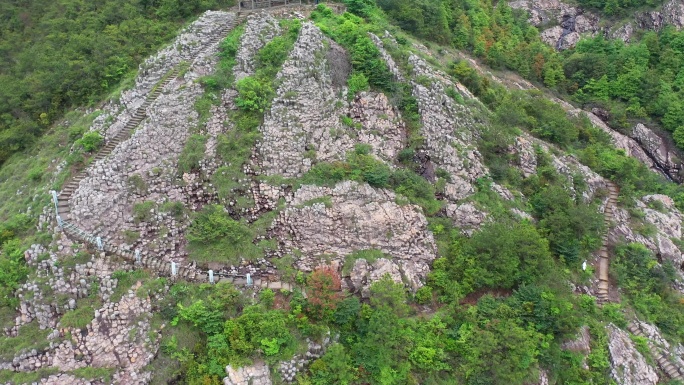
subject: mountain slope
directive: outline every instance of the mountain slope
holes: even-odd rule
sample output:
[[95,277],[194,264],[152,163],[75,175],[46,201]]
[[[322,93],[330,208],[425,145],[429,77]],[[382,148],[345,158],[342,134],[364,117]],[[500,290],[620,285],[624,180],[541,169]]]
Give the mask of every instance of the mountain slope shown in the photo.
[[[47,383],[332,383],[521,384],[540,383],[655,384],[680,374],[683,325],[680,191],[646,149],[585,112],[544,93],[512,74],[493,71],[451,48],[420,42],[389,23],[379,9],[364,1],[348,1],[348,13],[338,7],[284,7],[248,15],[209,11],[180,33],[178,39],[143,64],[133,87],[99,110],[86,135],[43,174],[33,178],[10,161],[7,167],[28,183],[4,203],[3,212],[27,211],[2,225],[2,260],[7,268],[3,314],[4,337],[0,338],[1,379],[18,383],[44,378]],[[63,192],[57,213],[71,224],[61,230],[47,191],[54,186]],[[55,128],[65,147],[76,139]]]

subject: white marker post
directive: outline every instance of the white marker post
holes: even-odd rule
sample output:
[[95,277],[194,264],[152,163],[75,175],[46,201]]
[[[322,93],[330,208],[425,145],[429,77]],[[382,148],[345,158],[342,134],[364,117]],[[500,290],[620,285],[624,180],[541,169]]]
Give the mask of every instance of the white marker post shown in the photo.
[[209,282],[213,284],[214,282],[214,277],[213,270],[209,270],[208,272],[209,276]]

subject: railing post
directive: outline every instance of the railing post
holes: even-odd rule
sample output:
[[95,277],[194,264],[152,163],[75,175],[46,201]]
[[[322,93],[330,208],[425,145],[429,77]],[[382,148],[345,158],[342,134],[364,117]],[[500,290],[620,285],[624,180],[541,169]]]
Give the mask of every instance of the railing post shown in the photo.
[[213,270],[209,270],[208,272],[209,278],[209,282],[213,284],[214,282],[214,277]]
[[58,196],[56,191],[55,190],[51,190],[50,192],[52,196],[55,209],[56,219],[58,224],[60,228],[63,228],[63,222],[59,214],[58,205]]

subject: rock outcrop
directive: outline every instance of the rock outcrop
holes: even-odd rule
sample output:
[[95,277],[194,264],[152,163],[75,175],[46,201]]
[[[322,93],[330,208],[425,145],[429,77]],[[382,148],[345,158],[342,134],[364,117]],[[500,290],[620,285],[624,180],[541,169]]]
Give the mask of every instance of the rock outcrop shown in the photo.
[[657,385],[659,378],[653,367],[648,364],[642,354],[637,351],[628,334],[615,326],[609,325],[607,329],[609,340],[609,349],[611,365],[611,377],[620,385]]
[[444,74],[435,70],[422,59],[412,54],[409,58],[409,63],[413,68],[413,95],[417,99],[422,122],[421,133],[425,140],[425,147],[428,162],[423,176],[430,180],[435,181],[435,172],[441,168],[451,176],[445,187],[445,195],[449,200],[456,201],[466,198],[475,192],[475,181],[479,178],[486,176],[488,172],[481,155],[475,146],[477,121],[467,107],[459,104],[447,94],[447,87],[462,93],[463,97],[474,98],[469,92],[465,93],[460,90],[464,87],[453,82]]
[[223,380],[223,385],[272,385],[272,381],[270,375],[269,366],[265,363],[261,361],[257,361],[252,365],[238,368],[234,368],[230,365],[226,367],[226,372],[227,376]]
[[658,167],[671,178],[681,183],[683,177],[679,175],[682,166],[682,161],[677,154],[675,146],[665,141],[662,136],[658,135],[652,130],[640,123],[634,127],[632,136],[641,146]]
[[543,41],[559,50],[573,48],[582,35],[594,36],[601,35],[626,42],[630,42],[636,30],[644,30],[659,31],[668,25],[673,25],[678,31],[684,27],[684,0],[670,0],[661,7],[651,11],[636,12],[631,20],[624,22],[612,23],[607,20],[600,20],[599,16],[592,12],[559,0],[515,0],[508,3],[512,8],[526,10],[529,14],[528,22],[541,29],[541,36]]
[[528,20],[532,25],[543,28],[548,27],[541,32],[541,37],[543,41],[557,49],[562,50],[574,47],[579,40],[582,34],[596,35],[600,30],[599,21],[598,16],[579,8],[557,0],[518,0],[508,3],[513,9],[522,9],[528,11],[530,16]]
[[362,265],[354,265],[353,282],[361,283],[360,287],[356,285],[351,289],[360,290],[372,282],[365,277],[382,278],[375,271],[398,272],[392,276],[415,290],[421,286],[429,270],[429,265],[436,257],[436,245],[421,209],[413,205],[400,205],[394,202],[397,198],[393,192],[346,180],[331,188],[305,185],[295,192],[294,197],[282,214],[279,221],[288,231],[291,236],[283,241],[289,250],[299,250],[302,255],[294,264],[299,270],[310,271],[325,261],[325,256],[342,265],[346,257],[356,251],[374,249],[391,256],[391,260]]

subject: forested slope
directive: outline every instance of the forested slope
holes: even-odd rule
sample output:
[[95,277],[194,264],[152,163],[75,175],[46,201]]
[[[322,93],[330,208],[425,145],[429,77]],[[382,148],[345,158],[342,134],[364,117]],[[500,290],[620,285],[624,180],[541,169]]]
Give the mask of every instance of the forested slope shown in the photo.
[[[441,43],[449,44],[459,49],[467,49],[493,68],[507,68],[515,71],[531,81],[540,83],[559,92],[569,100],[587,109],[598,108],[607,110],[606,120],[615,128],[629,134],[637,121],[660,127],[674,136],[674,141],[680,149],[684,148],[684,109],[681,80],[684,34],[667,25],[661,32],[647,31],[630,44],[604,37],[601,31],[579,42],[576,47],[560,52],[542,42],[535,28],[527,24],[527,12],[512,9],[502,2],[446,0],[442,1],[381,1],[377,2],[403,28],[420,36]],[[581,5],[601,8],[616,3],[624,14],[635,7],[649,4],[617,2],[580,2]]]
[[0,165],[12,154],[29,146],[52,124],[62,117],[66,110],[74,106],[91,105],[116,89],[120,81],[135,72],[140,61],[173,36],[183,23],[204,10],[234,4],[233,0],[191,1],[108,0],[103,1],[61,0],[57,1],[25,0],[2,1],[0,8]]

